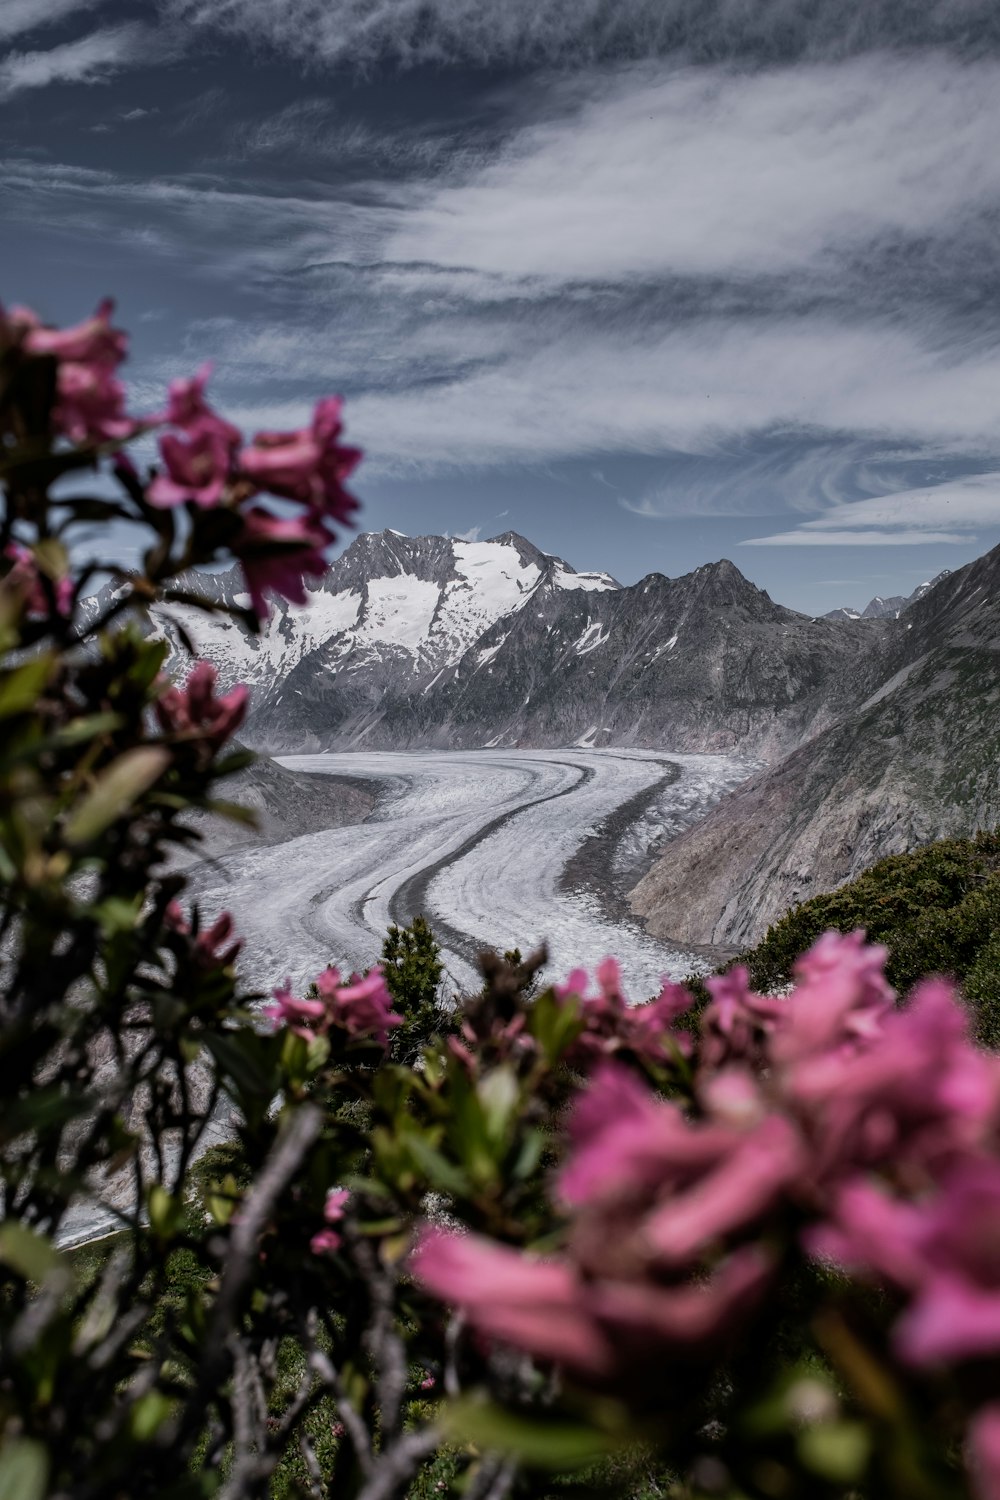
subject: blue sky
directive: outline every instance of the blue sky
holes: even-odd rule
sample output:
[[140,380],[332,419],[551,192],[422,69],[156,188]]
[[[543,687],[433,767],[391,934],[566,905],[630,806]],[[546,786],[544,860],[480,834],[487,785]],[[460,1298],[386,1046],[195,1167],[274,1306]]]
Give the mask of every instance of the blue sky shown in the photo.
[[133,407],[155,406],[167,379],[213,357],[216,401],[249,429],[300,422],[316,394],[343,392],[351,431],[369,455],[357,479],[365,527],[488,536],[512,527],[581,568],[604,567],[627,583],[654,569],[673,576],[725,555],[779,600],[810,613],[901,591],[1000,542],[1000,151],[1000,11],[987,0],[551,0],[76,0],[4,0],[0,8],[0,183],[3,295],[57,321],[75,320],[110,290],[133,337]]

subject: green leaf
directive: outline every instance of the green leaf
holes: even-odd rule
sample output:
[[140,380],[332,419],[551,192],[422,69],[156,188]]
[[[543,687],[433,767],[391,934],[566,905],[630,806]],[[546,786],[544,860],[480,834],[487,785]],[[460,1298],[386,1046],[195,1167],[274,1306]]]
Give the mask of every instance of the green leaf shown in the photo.
[[150,1226],[154,1233],[162,1240],[167,1240],[173,1237],[183,1220],[184,1206],[181,1199],[171,1194],[161,1184],[152,1184],[148,1194],[148,1211]]
[[468,1178],[459,1168],[449,1161],[423,1136],[414,1131],[400,1131],[400,1136],[411,1157],[424,1173],[432,1185],[448,1193],[463,1196],[470,1192],[470,1184]]
[[468,1396],[446,1404],[441,1411],[439,1419],[445,1435],[455,1441],[474,1444],[480,1448],[518,1456],[530,1467],[559,1472],[587,1466],[611,1454],[619,1445],[606,1434],[582,1425],[558,1421],[546,1422],[511,1412],[492,1403]]
[[807,1468],[826,1479],[839,1484],[849,1484],[859,1479],[867,1466],[871,1445],[871,1434],[862,1422],[840,1422],[814,1426],[806,1429],[798,1436],[797,1445],[799,1457]]
[[43,1500],[47,1489],[48,1473],[48,1458],[43,1444],[24,1438],[16,1438],[4,1442],[0,1452],[0,1500]]
[[48,653],[31,659],[16,669],[0,677],[0,719],[11,717],[33,707],[51,675],[54,667],[54,657]]
[[176,1403],[161,1392],[151,1391],[141,1397],[133,1405],[129,1415],[129,1424],[133,1437],[140,1442],[147,1442],[153,1438],[160,1427],[171,1415]]
[[100,776],[73,815],[66,829],[66,841],[80,847],[93,841],[130,808],[135,802],[158,778],[170,763],[171,755],[166,748],[158,746],[143,746],[127,751],[113,762]]
[[0,1260],[26,1279],[38,1284],[54,1279],[69,1282],[71,1274],[67,1263],[47,1238],[14,1220],[8,1220],[0,1226]]

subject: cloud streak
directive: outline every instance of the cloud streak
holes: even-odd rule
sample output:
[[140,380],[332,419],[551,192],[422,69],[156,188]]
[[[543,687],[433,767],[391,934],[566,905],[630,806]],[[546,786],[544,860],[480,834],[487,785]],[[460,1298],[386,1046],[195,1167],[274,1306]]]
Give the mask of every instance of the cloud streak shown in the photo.
[[55,83],[95,84],[107,81],[111,75],[133,65],[142,58],[148,59],[154,49],[150,30],[140,23],[127,23],[104,28],[81,38],[44,50],[10,52],[0,60],[0,102],[25,91],[43,88]]
[[505,0],[499,5],[484,5],[481,0],[160,0],[165,13],[186,23],[242,36],[290,54],[308,64],[370,66],[387,61],[398,66],[472,66],[591,65],[598,62],[667,57],[679,53],[700,62],[735,59],[766,63],[797,58],[839,58],[874,49],[927,47],[950,48],[965,55],[1000,46],[1000,23],[993,0],[938,0],[933,4],[901,5],[898,0]]
[[796,530],[748,540],[741,545],[797,546],[968,543],[970,532],[1000,527],[1000,471],[993,471],[833,506],[822,515],[801,524]]
[[957,223],[992,212],[1000,203],[1000,164],[992,125],[1000,84],[1000,63],[962,65],[939,58],[898,60],[865,58],[847,65],[790,68],[731,77],[716,69],[689,69],[661,76],[642,68],[595,79],[591,96],[576,108],[572,89],[561,117],[524,129],[498,161],[464,181],[429,192],[427,205],[413,211],[384,249],[385,259],[470,270],[503,279],[550,282],[652,280],[666,276],[781,276],[792,270],[828,272],[844,257],[885,241],[906,242],[953,232]]
[[77,13],[94,9],[107,0],[5,0],[0,13],[0,42],[7,41],[16,36],[58,23]]

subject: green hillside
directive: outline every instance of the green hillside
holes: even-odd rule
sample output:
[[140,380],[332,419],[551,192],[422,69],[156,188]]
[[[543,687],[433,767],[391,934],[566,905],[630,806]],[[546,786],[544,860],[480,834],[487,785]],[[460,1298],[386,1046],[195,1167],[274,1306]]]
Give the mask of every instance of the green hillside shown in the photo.
[[788,981],[795,958],[827,928],[845,932],[864,927],[872,941],[885,944],[889,950],[887,973],[895,988],[904,993],[925,974],[945,974],[959,981],[975,1013],[977,1036],[986,1044],[1000,1047],[1000,834],[999,830],[971,838],[942,840],[911,853],[884,858],[846,885],[797,905],[769,929],[761,943],[741,956],[758,988],[771,989]]

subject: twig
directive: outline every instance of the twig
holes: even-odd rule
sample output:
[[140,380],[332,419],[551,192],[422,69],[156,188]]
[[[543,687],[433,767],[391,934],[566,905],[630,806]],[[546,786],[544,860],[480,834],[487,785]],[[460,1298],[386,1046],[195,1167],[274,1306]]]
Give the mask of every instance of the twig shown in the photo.
[[252,1270],[258,1238],[278,1199],[299,1166],[306,1153],[318,1136],[322,1125],[322,1115],[318,1108],[308,1104],[301,1107],[283,1127],[259,1177],[234,1220],[220,1286],[206,1342],[208,1357],[202,1375],[202,1388],[210,1383],[226,1348],[229,1325],[244,1285]]
[[390,1500],[411,1481],[423,1463],[440,1446],[441,1434],[436,1428],[430,1426],[405,1433],[390,1447],[382,1452],[376,1462],[372,1475],[360,1490],[356,1500]]

